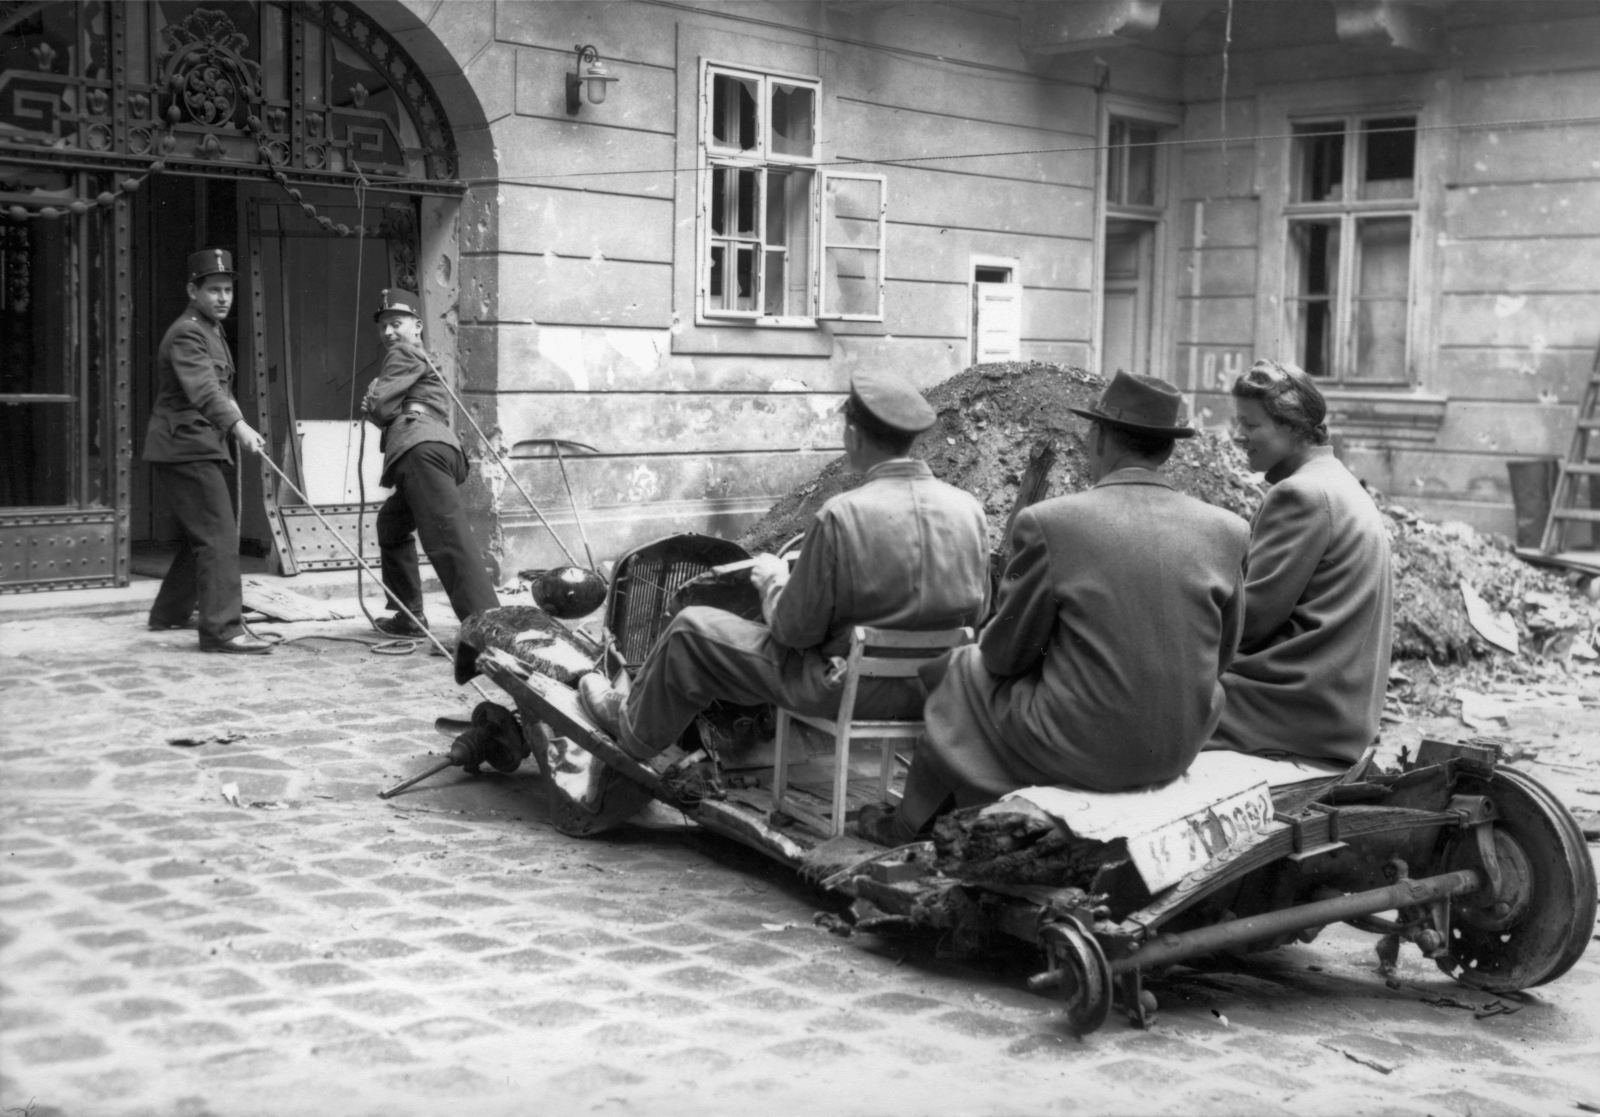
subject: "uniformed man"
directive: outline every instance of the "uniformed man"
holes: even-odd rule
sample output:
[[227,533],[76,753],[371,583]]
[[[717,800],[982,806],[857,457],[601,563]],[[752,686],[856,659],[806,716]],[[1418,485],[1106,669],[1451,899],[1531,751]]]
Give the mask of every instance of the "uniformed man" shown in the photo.
[[416,547],[418,537],[460,620],[499,603],[471,530],[457,489],[468,477],[468,462],[450,424],[451,398],[441,376],[423,348],[422,325],[415,297],[402,289],[385,289],[374,317],[387,350],[381,370],[363,398],[363,412],[383,429],[383,485],[395,489],[378,512],[376,527],[381,556],[381,573],[395,615],[374,622],[383,633],[396,636],[418,636],[423,632],[393,604],[396,598],[426,625]]
[[[844,413],[844,445],[851,468],[867,475],[865,484],[827,500],[809,525],[793,570],[774,555],[759,556],[751,575],[762,595],[764,625],[710,607],[689,607],[679,612],[645,660],[625,697],[597,673],[580,679],[579,694],[588,713],[631,754],[646,761],[671,746],[704,708],[717,699],[745,706],[772,703],[801,714],[836,717],[843,689],[836,661],[846,653],[855,625],[914,630],[937,630],[977,624],[987,611],[989,588],[986,517],[977,499],[935,478],[926,462],[908,457],[916,436],[935,422],[935,411],[911,386],[888,375],[866,372],[855,375]],[[855,714],[863,719],[919,718],[925,694],[917,679],[862,679]]]
[[202,651],[235,654],[265,654],[272,646],[244,632],[236,516],[223,466],[233,460],[227,441],[229,435],[250,454],[261,454],[264,439],[245,422],[231,392],[235,368],[221,325],[230,312],[234,295],[232,259],[228,250],[210,247],[188,257],[188,309],[169,327],[158,349],[156,394],[145,441],[144,460],[152,464],[153,483],[167,495],[182,532],[180,547],[148,616],[153,630],[186,628],[198,606],[199,645]]

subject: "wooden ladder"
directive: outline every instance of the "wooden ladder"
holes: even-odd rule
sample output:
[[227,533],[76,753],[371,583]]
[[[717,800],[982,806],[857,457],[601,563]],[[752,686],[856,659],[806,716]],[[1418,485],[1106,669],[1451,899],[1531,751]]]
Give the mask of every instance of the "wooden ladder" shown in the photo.
[[[1598,448],[1594,436],[1600,429],[1600,346],[1597,345],[1596,354],[1580,406],[1570,451],[1562,463],[1551,497],[1550,507],[1540,549],[1545,555],[1555,555],[1563,550],[1568,526],[1577,522],[1600,523],[1600,507],[1578,508],[1578,483],[1581,478],[1590,477],[1591,495],[1600,484],[1600,460],[1593,459],[1592,452]],[[1591,505],[1599,504],[1591,497]]]

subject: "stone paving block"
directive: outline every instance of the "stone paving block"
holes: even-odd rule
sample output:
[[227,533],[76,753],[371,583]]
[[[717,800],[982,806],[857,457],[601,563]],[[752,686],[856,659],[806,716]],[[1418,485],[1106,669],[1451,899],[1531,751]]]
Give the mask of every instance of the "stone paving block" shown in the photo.
[[169,945],[152,947],[112,956],[118,961],[138,969],[168,969],[193,965],[201,962],[201,956],[190,949]]
[[53,1025],[60,1018],[58,1013],[31,1006],[7,1006],[0,1014],[0,1031],[9,1031],[23,1029],[34,1029]]
[[252,996],[262,992],[264,987],[248,974],[235,969],[193,971],[174,975],[169,979],[176,986],[190,990],[204,999],[216,999]]
[[159,880],[179,879],[185,877],[206,875],[212,871],[205,865],[198,862],[190,862],[173,860],[155,864],[148,867],[147,872],[152,879]]
[[717,1004],[740,1009],[749,1009],[765,1015],[790,1014],[803,1012],[820,1008],[819,1002],[779,988],[761,987],[722,998]]
[[138,943],[149,942],[149,936],[143,931],[131,929],[111,932],[87,932],[72,936],[74,941],[83,946],[96,949]]
[[558,1000],[512,1005],[493,1010],[491,1016],[522,1029],[531,1028],[542,1029],[571,1027],[588,1022],[601,1013],[596,1008],[566,1000]]
[[262,941],[256,940],[233,948],[233,952],[242,959],[247,959],[253,962],[272,964],[302,960],[312,956],[312,951],[302,944],[283,941]]
[[484,950],[509,945],[502,940],[495,939],[464,932],[459,932],[436,937],[434,941],[450,949],[464,953],[474,953]]
[[681,988],[712,992],[721,992],[739,988],[748,984],[744,978],[736,974],[700,965],[692,965],[657,975],[657,980]]
[[44,1036],[22,1041],[12,1048],[24,1063],[40,1063],[77,1062],[103,1057],[110,1049],[101,1037],[80,1033],[68,1033],[57,1035]]
[[349,1010],[387,1018],[423,1011],[428,1008],[430,1001],[412,994],[389,990],[372,990],[364,992],[332,995],[327,998],[330,1003]]
[[340,892],[314,894],[314,898],[317,903],[345,910],[373,909],[391,906],[394,902],[393,898],[382,893],[366,892]]
[[380,939],[367,939],[342,940],[334,944],[333,948],[338,954],[348,957],[363,960],[404,957],[418,952],[420,948],[396,939]]
[[363,1067],[378,1064],[405,1064],[417,1061],[418,1057],[402,1043],[390,1037],[378,1036],[364,1036],[320,1044],[312,1048],[312,1054]]
[[645,965],[681,964],[686,958],[681,952],[650,946],[637,946],[603,952],[601,956],[611,962],[626,966]]
[[932,1018],[938,1025],[960,1034],[973,1037],[992,1037],[1015,1036],[1028,1030],[1026,1026],[1018,1022],[968,1010],[955,1010],[942,1013]]
[[96,1010],[115,1022],[139,1021],[162,1015],[183,1014],[187,1009],[175,1002],[155,997],[136,997],[107,1002],[94,1006]]
[[269,933],[263,928],[239,921],[231,920],[219,922],[191,925],[181,929],[184,933],[204,941],[212,941],[222,939],[230,939]]
[[582,1097],[590,1096],[604,1090],[611,1090],[636,1085],[644,1081],[644,1077],[633,1071],[605,1063],[594,1063],[577,1067],[547,1079],[548,1088],[557,1092]]
[[475,1018],[458,1017],[436,1017],[409,1024],[399,1029],[399,1034],[426,1044],[436,1042],[455,1043],[502,1031],[499,1026]]
[[796,988],[819,993],[835,993],[844,994],[863,992],[868,986],[866,979],[846,968],[819,961],[814,961],[772,973],[772,979]]
[[303,987],[319,988],[334,985],[347,984],[370,980],[370,975],[358,969],[336,962],[317,962],[287,967],[279,972],[286,980]]
[[133,1034],[168,1049],[182,1050],[205,1045],[238,1042],[238,1033],[231,1027],[220,1022],[191,1020],[164,1024],[159,1026],[134,1029]]
[[701,956],[719,965],[755,968],[763,968],[794,960],[793,954],[758,941],[749,941],[735,944],[722,944],[701,952]]
[[181,901],[171,899],[141,905],[133,910],[138,914],[167,923],[177,922],[206,914],[207,908]]

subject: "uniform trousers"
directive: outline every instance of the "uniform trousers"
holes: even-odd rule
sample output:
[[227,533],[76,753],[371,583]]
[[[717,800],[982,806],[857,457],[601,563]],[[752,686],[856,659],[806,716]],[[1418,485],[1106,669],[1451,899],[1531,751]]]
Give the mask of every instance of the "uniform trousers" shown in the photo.
[[424,606],[416,546],[418,536],[459,620],[499,604],[479,550],[472,537],[458,490],[459,449],[444,442],[421,442],[406,451],[389,467],[395,490],[378,512],[376,527],[384,586],[408,609],[420,618]]
[[164,579],[149,615],[151,625],[184,625],[198,607],[199,643],[207,645],[228,641],[243,633],[239,553],[235,513],[222,462],[216,459],[172,463],[152,462],[153,481],[167,494],[183,534],[177,554]]
[[[621,746],[637,758],[645,761],[674,744],[700,712],[717,700],[750,707],[770,703],[799,714],[832,718],[838,714],[843,685],[829,681],[830,663],[817,649],[797,650],[777,643],[767,626],[710,606],[690,606],[678,613],[651,651],[633,681],[620,717]],[[917,680],[860,679],[854,716],[865,719],[919,718],[925,691]]]

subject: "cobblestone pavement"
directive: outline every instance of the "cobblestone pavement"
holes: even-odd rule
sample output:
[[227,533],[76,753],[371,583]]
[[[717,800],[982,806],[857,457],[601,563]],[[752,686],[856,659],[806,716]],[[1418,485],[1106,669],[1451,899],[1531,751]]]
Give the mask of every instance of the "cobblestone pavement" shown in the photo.
[[[725,1113],[1127,1113],[1464,1114],[1577,1113],[1576,1102],[1600,1103],[1600,952],[1592,952],[1565,980],[1510,1002],[1519,1012],[1485,1018],[1424,999],[1491,1000],[1455,986],[1407,947],[1397,990],[1374,976],[1370,937],[1336,928],[1311,945],[1179,972],[1156,986],[1163,1010],[1148,1033],[1114,1021],[1082,1042],[1066,1035],[1046,1000],[1025,992],[1026,955],[965,966],[939,960],[928,941],[834,937],[811,923],[828,900],[758,857],[657,811],[605,840],[569,840],[541,824],[536,773],[473,779],[453,770],[388,803],[373,793],[447,748],[432,719],[466,712],[478,695],[454,686],[440,658],[380,658],[351,643],[301,642],[264,659],[198,655],[192,632],[147,634],[138,615],[5,622],[0,645],[0,1113],[93,1115]],[[167,740],[230,732],[241,739],[182,748]],[[357,631],[349,621],[293,631]],[[221,797],[233,783],[243,807]]]

